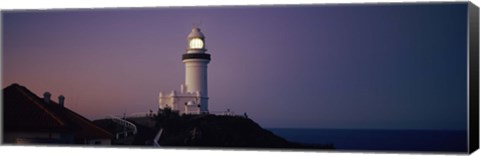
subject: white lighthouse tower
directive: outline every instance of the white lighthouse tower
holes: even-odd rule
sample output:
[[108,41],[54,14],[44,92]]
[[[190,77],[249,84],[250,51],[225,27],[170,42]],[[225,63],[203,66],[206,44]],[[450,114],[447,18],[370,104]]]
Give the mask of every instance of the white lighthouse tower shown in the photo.
[[161,109],[166,108],[170,108],[174,110],[178,111],[182,114],[191,114],[208,113],[208,103],[207,74],[207,66],[211,59],[210,54],[206,53],[207,49],[205,49],[205,37],[199,28],[194,27],[190,33],[187,38],[188,44],[187,53],[183,54],[182,60],[185,65],[185,83],[181,85],[180,92],[173,91],[169,94],[164,94],[160,92],[159,99],[159,104]]

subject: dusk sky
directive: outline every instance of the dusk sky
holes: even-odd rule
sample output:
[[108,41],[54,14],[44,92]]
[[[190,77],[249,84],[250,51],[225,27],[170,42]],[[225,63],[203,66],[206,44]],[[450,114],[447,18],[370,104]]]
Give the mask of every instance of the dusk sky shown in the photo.
[[197,22],[206,37],[206,47],[213,58],[208,66],[209,110],[213,112],[231,110],[239,114],[247,113],[251,118],[265,128],[362,128],[419,129],[467,129],[467,3],[455,3],[426,4],[370,5],[251,6],[235,7],[191,7],[124,9],[43,10],[39,11],[5,11],[2,15],[2,89],[13,83],[19,83],[40,96],[48,90],[54,98],[61,94],[67,98],[65,106],[92,120],[111,115],[129,114],[158,109],[158,93],[179,90],[184,81],[185,67],[180,58],[187,48],[187,35]]

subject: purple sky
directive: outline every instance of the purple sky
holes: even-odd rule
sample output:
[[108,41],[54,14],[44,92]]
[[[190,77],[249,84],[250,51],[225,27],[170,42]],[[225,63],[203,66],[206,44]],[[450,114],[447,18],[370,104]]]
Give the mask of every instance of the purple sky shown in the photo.
[[187,47],[186,38],[194,23],[202,22],[200,27],[206,36],[206,46],[212,57],[208,71],[209,83],[210,111],[223,111],[228,108],[239,114],[245,112],[263,127],[342,128],[455,129],[466,129],[466,89],[467,3],[444,4],[390,5],[348,5],[233,7],[114,9],[59,10],[37,11],[10,11],[2,13],[3,25],[2,81],[3,88],[15,82],[25,86],[40,96],[47,90],[55,97],[62,94],[67,98],[65,106],[91,119],[98,119],[110,114],[117,115],[156,110],[158,106],[158,92],[163,91],[179,90],[184,80],[184,68],[181,57]]

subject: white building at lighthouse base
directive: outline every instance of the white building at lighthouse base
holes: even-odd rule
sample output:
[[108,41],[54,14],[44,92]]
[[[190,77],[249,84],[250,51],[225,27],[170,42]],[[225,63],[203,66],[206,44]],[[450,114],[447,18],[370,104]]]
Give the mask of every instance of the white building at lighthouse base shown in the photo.
[[207,112],[201,112],[201,106],[200,104],[208,100],[208,97],[202,97],[200,93],[201,92],[195,91],[197,92],[187,92],[186,90],[186,86],[181,84],[181,88],[180,92],[174,90],[169,93],[164,93],[160,92],[159,95],[159,108],[162,109],[169,108],[173,110],[177,111],[181,114],[192,114],[209,113]]

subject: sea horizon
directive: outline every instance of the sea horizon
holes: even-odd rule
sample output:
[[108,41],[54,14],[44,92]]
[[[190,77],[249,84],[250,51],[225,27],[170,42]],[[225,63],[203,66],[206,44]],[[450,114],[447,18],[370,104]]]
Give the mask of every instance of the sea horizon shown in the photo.
[[329,128],[325,129],[317,128],[264,128],[289,141],[298,143],[311,145],[332,144],[336,150],[342,150],[383,151],[416,151],[420,152],[424,151],[435,152],[467,152],[467,130],[452,130],[412,129],[337,129]]
[[262,128],[267,129],[309,129],[328,130],[416,130],[423,131],[421,130],[430,131],[466,131],[466,129],[438,129],[430,128],[432,129],[424,128],[327,128],[309,127],[263,127],[262,125]]

